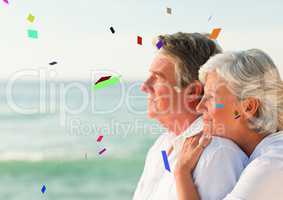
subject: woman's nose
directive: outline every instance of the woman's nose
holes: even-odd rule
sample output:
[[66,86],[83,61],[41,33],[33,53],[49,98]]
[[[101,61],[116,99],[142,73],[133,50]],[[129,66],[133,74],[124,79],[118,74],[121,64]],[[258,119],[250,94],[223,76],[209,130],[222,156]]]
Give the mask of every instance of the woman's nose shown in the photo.
[[204,95],[198,104],[196,108],[196,111],[199,113],[204,113],[206,111],[205,102],[205,98]]

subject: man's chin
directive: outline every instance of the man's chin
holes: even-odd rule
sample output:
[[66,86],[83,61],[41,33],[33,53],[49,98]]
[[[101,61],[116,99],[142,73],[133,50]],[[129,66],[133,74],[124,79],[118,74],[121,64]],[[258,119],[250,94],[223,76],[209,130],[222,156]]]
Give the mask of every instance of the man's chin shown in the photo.
[[148,112],[147,114],[149,118],[154,119],[157,117],[157,113],[152,112]]

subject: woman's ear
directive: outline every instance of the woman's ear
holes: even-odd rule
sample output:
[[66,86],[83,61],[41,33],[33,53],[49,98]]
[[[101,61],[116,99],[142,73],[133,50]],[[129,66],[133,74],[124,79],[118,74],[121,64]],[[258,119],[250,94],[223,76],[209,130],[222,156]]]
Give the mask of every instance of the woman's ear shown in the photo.
[[254,117],[255,117],[255,116],[260,105],[260,101],[257,99],[253,97],[250,97],[246,99],[242,102],[243,113],[246,118],[246,119],[250,119]]

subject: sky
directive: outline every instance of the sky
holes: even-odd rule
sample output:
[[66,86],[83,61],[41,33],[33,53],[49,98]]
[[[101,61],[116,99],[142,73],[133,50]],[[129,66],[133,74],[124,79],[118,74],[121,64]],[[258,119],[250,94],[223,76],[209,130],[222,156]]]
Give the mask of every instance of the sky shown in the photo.
[[[48,69],[56,70],[58,79],[91,79],[90,70],[107,70],[121,74],[124,80],[143,80],[148,74],[148,68],[155,54],[156,50],[152,44],[152,39],[159,34],[174,33],[179,31],[186,32],[210,32],[214,28],[222,28],[218,41],[225,50],[242,50],[252,48],[259,48],[265,51],[271,56],[278,67],[283,78],[283,65],[282,48],[283,40],[283,0],[264,1],[260,0],[214,0],[201,0],[90,0],[9,0],[9,5],[0,0],[0,22],[1,26],[0,39],[0,79],[7,79],[17,72],[26,69]],[[27,37],[27,29],[36,29],[39,33],[39,39],[31,39]],[[32,24],[26,19],[29,13],[37,17]],[[143,45],[136,44],[137,36],[141,36],[143,40]],[[173,10],[171,15],[166,13],[167,6]],[[57,65],[51,66],[47,63],[58,61]],[[115,30],[115,35],[108,29],[112,26]]]

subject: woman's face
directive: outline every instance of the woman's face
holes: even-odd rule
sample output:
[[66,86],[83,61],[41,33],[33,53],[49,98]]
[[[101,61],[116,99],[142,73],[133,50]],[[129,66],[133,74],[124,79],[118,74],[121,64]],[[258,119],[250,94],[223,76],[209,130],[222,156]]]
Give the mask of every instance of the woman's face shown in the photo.
[[204,90],[204,95],[197,107],[197,111],[203,113],[204,125],[204,132],[211,135],[215,135],[231,139],[233,140],[237,140],[237,133],[242,130],[243,126],[241,122],[241,109],[240,102],[234,94],[228,89],[227,84],[224,80],[219,77],[216,72],[209,72],[206,79]]

